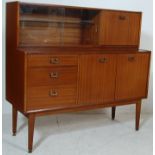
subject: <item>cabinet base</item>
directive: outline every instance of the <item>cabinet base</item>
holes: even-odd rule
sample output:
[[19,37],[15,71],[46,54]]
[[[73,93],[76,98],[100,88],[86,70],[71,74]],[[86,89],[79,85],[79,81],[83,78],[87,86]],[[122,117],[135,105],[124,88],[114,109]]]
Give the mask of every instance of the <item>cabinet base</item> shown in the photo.
[[[28,152],[31,153],[32,153],[33,147],[33,138],[34,130],[35,120],[36,116],[47,115],[45,114],[50,114],[49,111],[47,112],[42,113],[44,112],[42,112],[38,113],[40,112],[24,114],[28,119]],[[141,100],[138,100],[135,105],[136,105],[135,116],[135,128],[137,132],[139,129],[140,116],[141,108]],[[13,131],[13,136],[17,135],[16,134],[17,122],[17,110],[13,107],[12,106],[13,111],[12,109],[13,115],[12,113],[13,119],[12,118],[13,124],[12,129]],[[112,108],[112,120],[116,119],[115,118],[115,114],[116,108],[117,105],[113,106],[111,106]],[[62,112],[61,110],[60,112]],[[51,112],[52,114],[52,111]]]

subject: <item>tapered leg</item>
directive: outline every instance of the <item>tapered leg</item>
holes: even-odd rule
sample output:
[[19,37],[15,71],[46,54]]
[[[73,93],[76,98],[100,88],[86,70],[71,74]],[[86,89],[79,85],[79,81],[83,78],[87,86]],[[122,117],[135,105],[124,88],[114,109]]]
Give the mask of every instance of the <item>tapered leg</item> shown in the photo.
[[115,115],[116,107],[112,107],[112,120],[116,119],[115,118]]
[[35,118],[35,114],[29,114],[28,119],[28,152],[31,153],[33,148],[33,136],[34,132]]
[[17,120],[18,112],[12,105],[12,132],[14,137],[16,135],[17,125]]
[[139,124],[140,120],[141,106],[141,101],[140,101],[136,103],[136,116],[135,120],[136,118],[135,123],[135,129],[138,130],[139,130]]

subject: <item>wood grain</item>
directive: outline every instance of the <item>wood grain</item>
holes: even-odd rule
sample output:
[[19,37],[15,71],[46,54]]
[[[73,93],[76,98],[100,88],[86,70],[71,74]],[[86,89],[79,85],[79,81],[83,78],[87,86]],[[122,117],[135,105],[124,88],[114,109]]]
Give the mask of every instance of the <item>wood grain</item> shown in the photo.
[[133,14],[125,12],[117,11],[119,12],[111,11],[102,11],[100,14],[100,20],[103,22],[100,22],[100,28],[99,44],[106,45],[139,45],[139,38],[140,34],[139,33],[140,28],[141,14],[139,13],[133,13]]
[[[80,57],[79,64],[80,65],[79,70],[79,98],[79,104],[85,104],[83,105],[92,104],[98,104],[109,101],[114,101],[115,80],[116,68],[116,59],[115,55],[106,55],[102,54],[104,55],[85,55]],[[100,62],[100,59],[106,59],[106,62]]]
[[25,97],[26,73],[26,54],[17,49],[18,44],[19,40],[18,31],[19,33],[19,3],[17,2],[13,2],[11,3],[7,3],[7,7],[6,26],[6,98],[16,109],[22,111],[20,112],[24,112],[25,111],[24,107],[25,101]]
[[[77,89],[76,85],[70,86],[66,86],[60,85],[62,86],[56,85],[58,86],[48,86],[32,87],[28,88],[27,92],[28,94],[27,99],[27,103],[26,108],[27,106],[27,111],[30,110],[43,109],[55,107],[59,107],[60,108],[65,106],[65,107],[76,104],[77,90]],[[52,91],[53,92],[55,92],[58,94],[55,96],[51,96]]]
[[[39,55],[29,55],[28,58],[28,66],[39,67],[43,67],[47,66],[45,67],[54,66],[72,66],[77,65],[77,56],[73,56],[69,55],[68,56],[60,55],[47,55],[41,54]],[[51,63],[51,60],[56,58],[58,62],[59,63]]]
[[[144,98],[148,95],[146,94],[147,86],[147,82],[149,66],[149,53],[143,53],[141,54],[134,54],[124,55],[122,54],[117,56],[117,67],[116,86],[116,91],[115,96],[116,100],[121,100],[135,98]],[[133,58],[133,60],[130,60],[130,58]]]
[[28,86],[38,86],[61,85],[69,85],[76,84],[77,80],[77,74],[78,68],[76,67],[65,67],[61,66],[59,67],[48,67],[30,68],[29,67],[27,75],[28,77],[27,82]]

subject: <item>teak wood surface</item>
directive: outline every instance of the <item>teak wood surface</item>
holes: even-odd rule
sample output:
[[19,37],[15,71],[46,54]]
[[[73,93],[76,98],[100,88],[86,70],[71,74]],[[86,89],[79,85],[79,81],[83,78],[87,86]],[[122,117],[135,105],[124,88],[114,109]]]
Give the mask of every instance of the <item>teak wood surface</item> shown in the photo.
[[[139,50],[139,46],[141,29],[141,23],[142,13],[138,12],[118,10],[113,10],[90,8],[65,6],[41,4],[33,4],[17,2],[7,2],[6,35],[6,98],[12,105],[12,133],[16,136],[18,111],[28,118],[28,150],[32,153],[33,145],[33,139],[35,120],[36,117],[45,115],[95,109],[107,107],[111,107],[112,111],[112,120],[115,120],[115,115],[116,107],[131,104],[135,104],[135,129],[138,130],[139,128],[141,105],[142,99],[147,98],[148,92],[148,88],[150,61],[151,52],[146,50]],[[47,10],[55,13],[47,14]],[[58,9],[62,12],[54,11]],[[33,11],[34,7],[37,11]]]

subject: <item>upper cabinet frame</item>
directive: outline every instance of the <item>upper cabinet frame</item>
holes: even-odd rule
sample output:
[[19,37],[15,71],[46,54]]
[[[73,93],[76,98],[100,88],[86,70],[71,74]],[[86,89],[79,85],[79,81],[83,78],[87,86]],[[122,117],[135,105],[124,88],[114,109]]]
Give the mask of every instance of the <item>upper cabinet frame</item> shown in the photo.
[[131,47],[138,49],[140,40],[141,18],[142,12],[121,11],[89,8],[78,7],[74,7],[54,5],[44,5],[24,3],[16,2],[11,3],[7,3],[8,7],[7,12],[8,15],[7,18],[8,23],[12,24],[12,28],[7,32],[7,39],[8,43],[12,44],[17,47],[114,47],[118,47],[122,46]]

